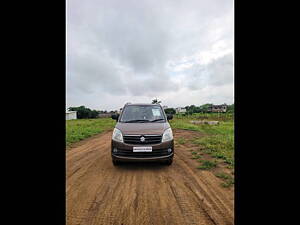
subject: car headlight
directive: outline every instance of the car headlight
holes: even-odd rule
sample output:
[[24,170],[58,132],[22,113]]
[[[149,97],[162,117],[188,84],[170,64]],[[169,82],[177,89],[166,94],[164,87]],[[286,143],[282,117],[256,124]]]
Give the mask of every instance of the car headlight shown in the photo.
[[114,128],[112,138],[114,141],[123,142],[123,138],[122,134],[120,130],[116,128]]
[[173,140],[173,135],[172,130],[173,129],[169,128],[165,130],[163,134],[162,141],[163,142],[169,141]]

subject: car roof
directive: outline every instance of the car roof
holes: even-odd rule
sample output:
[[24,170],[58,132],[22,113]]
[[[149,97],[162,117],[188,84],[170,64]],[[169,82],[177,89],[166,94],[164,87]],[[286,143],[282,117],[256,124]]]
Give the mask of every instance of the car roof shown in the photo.
[[161,106],[158,104],[144,103],[128,103],[124,105],[127,105],[125,106],[130,105],[142,105],[145,106],[143,105],[150,106]]

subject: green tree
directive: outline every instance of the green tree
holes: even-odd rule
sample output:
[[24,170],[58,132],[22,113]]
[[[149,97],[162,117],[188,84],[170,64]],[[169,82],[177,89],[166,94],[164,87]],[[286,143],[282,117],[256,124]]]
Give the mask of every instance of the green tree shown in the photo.
[[204,104],[199,107],[201,112],[208,112],[210,108],[210,106],[211,108],[213,104],[209,103],[205,104]]
[[68,110],[71,111],[77,111],[77,118],[80,119],[93,118],[97,118],[98,115],[100,111],[94,110],[90,110],[92,109],[87,108],[84,106],[81,106],[77,107],[69,107]]
[[191,106],[186,106],[185,108],[186,110],[186,114],[190,114],[189,115],[194,113],[198,113],[202,111],[201,110],[200,107],[198,107],[194,105],[189,105]]
[[176,110],[173,108],[168,108],[164,110],[166,114],[176,114]]
[[91,110],[90,113],[90,117],[88,118],[97,118],[100,112],[100,111],[95,110]]
[[231,112],[230,113],[234,112],[234,104],[230,105],[228,105],[227,110],[227,112]]

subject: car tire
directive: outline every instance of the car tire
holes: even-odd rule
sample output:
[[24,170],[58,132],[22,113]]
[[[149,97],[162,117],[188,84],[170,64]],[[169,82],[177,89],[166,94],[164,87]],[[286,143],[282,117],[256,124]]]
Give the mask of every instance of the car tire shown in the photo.
[[173,160],[173,159],[174,158],[170,159],[164,162],[164,164],[169,166],[170,165],[172,164]]
[[120,165],[120,161],[116,160],[112,160],[114,166],[116,166]]

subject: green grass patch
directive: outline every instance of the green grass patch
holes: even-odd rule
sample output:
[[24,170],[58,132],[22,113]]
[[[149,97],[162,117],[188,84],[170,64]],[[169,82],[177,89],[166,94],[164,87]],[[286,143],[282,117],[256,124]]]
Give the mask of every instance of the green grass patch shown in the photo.
[[232,165],[227,165],[226,167],[229,169],[234,169],[234,166]]
[[233,178],[229,175],[225,173],[216,173],[215,176],[224,180],[227,180],[231,178],[231,179]]
[[226,188],[230,187],[234,184],[234,180],[232,176],[225,173],[218,173],[214,175],[219,178],[220,178],[225,182],[221,184],[222,187],[226,187]]
[[186,141],[183,137],[179,137],[181,138],[178,138],[178,143],[181,144],[185,144],[186,142]]
[[234,166],[234,147],[233,134],[228,133],[230,134],[224,135],[214,135],[208,136],[195,140],[194,143],[201,146],[204,149],[203,152],[210,155],[214,158],[220,159],[225,163],[231,166]]
[[[223,162],[227,164],[228,168],[234,168],[234,122],[232,116],[221,115],[222,119],[218,125],[200,124],[191,124],[190,121],[197,119],[201,116],[203,117],[203,115],[195,115],[188,117],[176,117],[170,121],[170,124],[173,128],[189,130],[201,132],[204,136],[194,138],[192,143],[197,145],[201,148],[201,152],[209,155],[214,158],[219,159]],[[209,114],[205,115],[207,120],[218,120],[218,115]]]
[[116,122],[110,118],[101,118],[99,119],[87,119],[67,120],[66,123],[66,145],[68,146],[71,144],[79,141],[94,135],[102,132],[106,130],[111,129],[113,128]]
[[177,114],[172,118],[181,119],[185,119],[202,120],[213,120],[224,121],[233,120],[234,116],[234,113],[194,113],[191,115]]
[[208,170],[216,167],[217,166],[217,162],[216,161],[204,160],[199,160],[200,163],[201,161],[201,165],[197,167],[199,169]]
[[193,154],[192,159],[198,159],[202,158],[202,156],[197,154],[198,155],[194,155]]
[[222,182],[221,186],[227,188],[231,187],[234,183],[235,182],[227,181],[223,183]]

